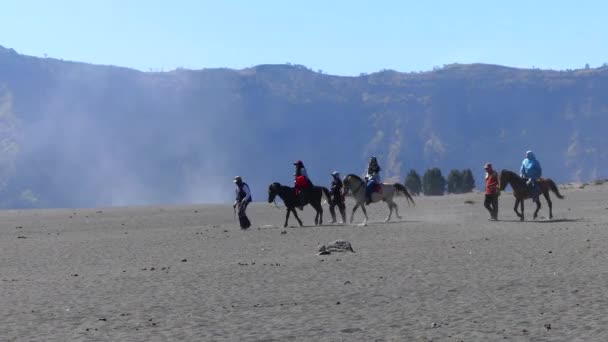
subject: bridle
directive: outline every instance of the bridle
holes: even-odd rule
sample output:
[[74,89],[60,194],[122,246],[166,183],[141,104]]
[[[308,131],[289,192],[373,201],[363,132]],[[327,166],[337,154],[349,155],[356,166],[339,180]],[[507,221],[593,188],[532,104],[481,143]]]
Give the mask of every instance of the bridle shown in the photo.
[[[361,186],[362,188],[364,184],[363,180],[356,189],[352,189],[353,194],[357,193],[361,188]],[[349,182],[350,183],[351,183],[350,179]]]
[[280,209],[276,201],[276,199],[278,195],[278,190],[275,188],[277,188],[275,184],[273,184],[269,190],[269,192],[271,191],[274,196],[273,201],[274,204],[277,209]]

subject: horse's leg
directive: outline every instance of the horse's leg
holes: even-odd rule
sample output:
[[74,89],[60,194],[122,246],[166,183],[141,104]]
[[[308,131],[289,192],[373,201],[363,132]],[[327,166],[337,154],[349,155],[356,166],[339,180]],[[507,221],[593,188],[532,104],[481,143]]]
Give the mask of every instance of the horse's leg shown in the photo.
[[[291,208],[287,208],[286,216],[285,220],[284,227],[287,227],[288,223],[288,218],[289,220],[290,213],[292,209]],[[295,211],[294,212],[295,214]]]
[[368,220],[368,216],[366,212],[366,209],[364,205],[361,205],[361,208],[365,216],[365,219],[363,223],[361,224],[364,226],[366,225]]
[[322,225],[323,223],[323,208],[321,204],[319,204],[319,225]]
[[520,199],[521,216],[520,219],[522,221],[524,221],[525,218],[524,213],[524,199]]
[[548,191],[544,193],[544,196],[547,202],[549,209],[549,218],[551,219],[553,218],[552,211],[552,202],[550,198],[549,192]]
[[515,204],[514,206],[514,210],[516,214],[520,219],[521,220],[523,221],[523,215],[519,213],[518,208],[518,207],[520,203],[520,199],[516,198]]
[[315,205],[314,207],[316,211],[315,222],[316,225],[322,225],[322,221],[323,209],[321,205],[319,204],[320,205]]
[[392,204],[394,208],[396,217],[400,220],[401,219],[403,218],[399,215],[398,210],[398,204],[397,206],[396,202],[392,202]]
[[536,209],[533,216],[533,219],[537,219],[538,213],[541,207],[541,203],[539,197],[536,201],[537,208]]
[[[350,219],[350,223],[352,224],[354,218],[354,214],[358,207],[359,207],[359,203],[357,203],[353,208]],[[363,206],[362,207],[363,209]]]
[[384,222],[389,222],[392,215],[393,208],[392,201],[387,200],[386,202],[389,209],[389,213],[387,217]]
[[319,225],[322,225],[323,223],[323,211],[324,213],[323,207],[321,203],[321,199],[320,198],[318,206],[319,210]]
[[298,218],[297,210],[296,212],[295,208],[290,209],[292,210],[294,215],[298,222],[300,227],[304,226],[303,225],[303,224],[299,217]]
[[519,218],[520,216],[520,215],[517,209],[519,203],[517,199],[515,200],[514,211]]

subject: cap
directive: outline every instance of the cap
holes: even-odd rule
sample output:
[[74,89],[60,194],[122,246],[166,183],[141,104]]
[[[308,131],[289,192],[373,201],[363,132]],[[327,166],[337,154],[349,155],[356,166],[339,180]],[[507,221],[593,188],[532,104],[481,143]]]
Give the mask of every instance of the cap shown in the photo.
[[334,171],[330,174],[333,176],[339,176],[339,172],[338,171]]
[[492,168],[492,164],[491,163],[487,163],[484,165],[484,169],[487,169]]
[[233,182],[241,182],[242,180],[243,179],[239,176],[237,176],[235,177]]

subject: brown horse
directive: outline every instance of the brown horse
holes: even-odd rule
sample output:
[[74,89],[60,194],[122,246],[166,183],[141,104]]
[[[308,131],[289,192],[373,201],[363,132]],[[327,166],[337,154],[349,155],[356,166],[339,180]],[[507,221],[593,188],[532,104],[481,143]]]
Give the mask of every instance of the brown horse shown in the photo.
[[[513,194],[516,199],[514,207],[514,211],[519,217],[522,222],[524,219],[524,200],[532,197],[537,205],[533,218],[536,219],[541,206],[539,197],[533,198],[528,187],[526,183],[526,179],[520,177],[514,172],[507,170],[501,170],[499,182],[501,191],[504,191],[507,185],[511,185],[513,190]],[[540,192],[544,195],[549,207],[549,218],[553,219],[552,210],[552,202],[549,195],[549,191],[553,191],[559,199],[565,198],[560,193],[555,183],[550,178],[542,179],[542,178],[536,181],[540,187]],[[518,205],[520,205],[521,213],[517,210]]]

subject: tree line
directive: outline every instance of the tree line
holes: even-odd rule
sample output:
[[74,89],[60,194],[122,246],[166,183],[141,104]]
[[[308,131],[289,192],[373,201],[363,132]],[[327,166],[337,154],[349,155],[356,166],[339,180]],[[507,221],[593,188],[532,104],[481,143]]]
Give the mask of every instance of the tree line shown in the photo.
[[445,192],[455,194],[471,192],[475,187],[475,181],[472,173],[470,169],[460,170],[452,169],[446,179],[442,174],[440,168],[433,168],[427,169],[422,178],[419,175],[414,169],[410,170],[405,179],[404,184],[413,194],[418,195],[421,193],[428,196],[437,196],[444,195]]

